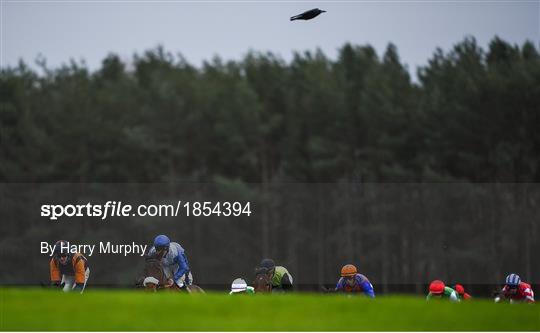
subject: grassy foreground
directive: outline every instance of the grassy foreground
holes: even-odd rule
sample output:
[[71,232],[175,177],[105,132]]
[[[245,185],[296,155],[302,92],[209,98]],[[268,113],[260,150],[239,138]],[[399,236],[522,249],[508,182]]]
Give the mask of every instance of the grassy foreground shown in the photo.
[[429,330],[443,331],[464,330],[519,330],[540,331],[540,310],[537,305],[505,304],[495,304],[487,300],[456,304],[437,302],[427,303],[423,298],[398,296],[382,297],[372,300],[361,297],[347,297],[332,295],[300,294],[284,295],[231,296],[219,294],[189,295],[166,293],[146,293],[134,291],[123,291],[89,290],[83,294],[66,294],[53,290],[0,288],[0,330],[58,330],[67,331],[124,330],[150,331],[185,330],[197,331],[212,330],[254,330],[258,331],[281,330]]

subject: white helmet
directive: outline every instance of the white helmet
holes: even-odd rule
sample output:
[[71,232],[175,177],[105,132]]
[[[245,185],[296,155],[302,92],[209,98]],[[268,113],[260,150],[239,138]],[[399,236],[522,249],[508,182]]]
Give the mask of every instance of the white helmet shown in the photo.
[[231,285],[231,293],[235,293],[242,292],[246,291],[247,287],[247,284],[245,280],[241,278],[238,278],[234,280]]

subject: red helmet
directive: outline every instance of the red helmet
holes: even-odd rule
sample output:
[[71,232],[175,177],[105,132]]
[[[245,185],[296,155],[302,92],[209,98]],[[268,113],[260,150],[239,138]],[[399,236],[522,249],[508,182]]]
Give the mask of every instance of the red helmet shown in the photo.
[[436,280],[432,281],[429,287],[429,291],[433,294],[441,294],[444,292],[445,286],[444,282],[440,280]]
[[463,295],[465,292],[464,287],[460,284],[456,284],[455,287],[456,292],[461,295]]

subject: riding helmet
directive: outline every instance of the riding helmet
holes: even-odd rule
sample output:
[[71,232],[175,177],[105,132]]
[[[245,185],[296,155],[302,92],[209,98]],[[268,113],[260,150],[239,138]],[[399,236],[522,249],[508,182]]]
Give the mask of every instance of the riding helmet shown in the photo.
[[154,242],[154,247],[157,248],[165,248],[170,246],[170,239],[165,235],[159,235],[155,237]]
[[234,293],[242,292],[246,290],[248,286],[245,280],[241,278],[238,278],[234,280],[231,285],[231,292]]
[[260,267],[264,268],[268,268],[266,269],[270,270],[274,269],[275,265],[274,261],[271,259],[263,259],[260,264]]
[[55,243],[54,250],[53,254],[55,258],[59,258],[61,255],[65,254],[69,256],[68,246],[68,242],[64,240],[60,240]]
[[357,275],[357,269],[355,266],[351,264],[346,264],[348,265],[343,266],[341,270],[341,276],[343,277],[347,277],[354,276],[356,273]]
[[445,289],[445,285],[443,281],[439,280],[435,280],[433,281],[432,281],[429,287],[429,291],[433,294],[441,294],[443,293]]
[[520,284],[521,282],[521,281],[520,277],[516,274],[512,273],[513,274],[509,274],[506,278],[506,284],[510,286],[516,286]]

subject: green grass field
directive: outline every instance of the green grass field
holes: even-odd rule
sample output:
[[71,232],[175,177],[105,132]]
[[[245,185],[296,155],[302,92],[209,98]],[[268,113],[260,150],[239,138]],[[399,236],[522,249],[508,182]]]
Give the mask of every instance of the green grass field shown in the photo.
[[281,330],[429,330],[442,331],[465,330],[519,330],[540,331],[540,308],[536,305],[514,304],[495,304],[488,300],[477,300],[468,303],[452,304],[445,302],[427,302],[421,297],[388,296],[371,300],[361,297],[310,294],[233,296],[219,294],[189,295],[166,293],[146,293],[134,291],[98,290],[89,290],[83,294],[65,294],[53,290],[0,288],[1,299],[0,329],[5,330],[53,330],[72,331],[121,330],[125,331],[188,330],[196,331],[215,330],[254,330],[258,331]]

